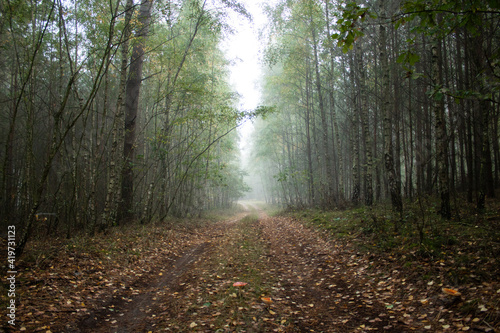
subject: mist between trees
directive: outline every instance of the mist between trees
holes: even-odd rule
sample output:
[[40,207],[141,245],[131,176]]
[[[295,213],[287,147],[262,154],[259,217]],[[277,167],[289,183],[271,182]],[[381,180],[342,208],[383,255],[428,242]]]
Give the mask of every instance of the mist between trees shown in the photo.
[[265,9],[270,23],[262,33],[266,42],[264,56],[263,105],[273,106],[245,112],[235,107],[238,97],[228,84],[228,62],[218,45],[231,30],[228,13],[235,10],[245,21],[251,17],[237,0],[53,1],[0,1],[0,40],[1,166],[2,170],[1,195],[2,223],[18,225],[20,232],[19,254],[32,233],[69,235],[78,230],[93,232],[136,219],[144,223],[171,215],[189,217],[211,208],[228,207],[247,190],[238,161],[236,126],[244,119],[274,110],[266,119],[256,119],[250,170],[257,170],[267,201],[296,206],[342,207],[351,202],[370,204],[390,198],[396,211],[403,212],[403,198],[439,193],[442,217],[451,217],[450,197],[462,192],[482,210],[487,196],[493,196],[499,181],[500,150],[498,141],[499,101],[499,10],[496,1],[454,1],[450,3],[415,1],[374,1],[354,3],[312,0],[282,1]]
[[236,126],[245,118],[255,115],[254,111],[236,110],[237,96],[228,85],[228,62],[219,47],[220,40],[231,30],[225,19],[229,11],[236,11],[242,19],[251,19],[244,8],[234,1],[91,1],[2,1],[0,30],[1,120],[2,167],[1,198],[3,224],[17,224],[20,238],[18,252],[22,252],[27,240],[34,230],[39,234],[69,235],[78,230],[93,232],[132,220],[138,220],[144,223],[171,215],[181,216],[194,215],[206,209],[229,206],[245,189],[238,163]]
[[267,10],[270,24],[267,31],[268,38],[265,53],[264,104],[274,103],[278,111],[265,121],[257,121],[253,154],[268,200],[298,207],[317,206],[328,209],[354,204],[371,205],[375,202],[389,201],[397,212],[403,213],[403,200],[438,194],[438,211],[445,219],[451,216],[450,200],[462,194],[480,210],[484,209],[486,197],[494,197],[499,183],[500,161],[498,127],[500,110],[499,97],[499,32],[500,12],[497,1],[371,1],[347,2],[302,0],[298,1],[283,1]]

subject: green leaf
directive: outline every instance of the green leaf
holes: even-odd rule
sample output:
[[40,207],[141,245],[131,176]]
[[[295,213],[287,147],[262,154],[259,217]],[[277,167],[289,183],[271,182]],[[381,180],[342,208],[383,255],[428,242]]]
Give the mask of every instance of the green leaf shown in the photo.
[[408,59],[409,64],[412,66],[413,66],[420,60],[420,56],[414,53],[410,53]]
[[413,72],[411,78],[414,80],[424,77],[424,74],[422,73]]

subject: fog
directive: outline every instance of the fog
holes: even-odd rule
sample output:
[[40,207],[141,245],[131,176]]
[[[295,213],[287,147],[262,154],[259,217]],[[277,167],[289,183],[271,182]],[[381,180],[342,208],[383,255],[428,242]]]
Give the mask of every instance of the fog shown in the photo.
[[241,168],[247,173],[244,177],[244,181],[251,189],[240,199],[245,200],[249,200],[266,201],[266,197],[260,172],[255,167],[255,163],[252,163],[252,150],[253,146],[252,137],[254,130],[253,121],[248,120],[239,128],[240,136],[240,152]]

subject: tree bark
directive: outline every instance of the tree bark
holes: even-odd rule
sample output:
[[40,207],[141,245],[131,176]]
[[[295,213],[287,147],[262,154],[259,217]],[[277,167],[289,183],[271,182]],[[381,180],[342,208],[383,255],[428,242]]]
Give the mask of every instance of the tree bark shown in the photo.
[[316,80],[315,80],[318,97],[318,103],[320,111],[322,135],[322,144],[324,160],[324,165],[326,177],[326,190],[324,196],[323,204],[325,208],[329,208],[333,206],[332,170],[328,144],[329,141],[328,136],[328,125],[326,117],[326,112],[324,104],[319,65],[316,27],[313,21],[312,14],[311,16],[311,26],[313,42],[313,49],[315,65],[315,70]]
[[366,72],[364,65],[362,53],[362,48],[358,42],[357,52],[359,79],[359,91],[361,102],[360,108],[361,106],[360,114],[365,143],[365,157],[366,159],[364,167],[364,173],[366,185],[365,196],[365,204],[370,207],[373,203],[373,183],[372,179],[373,175],[373,170],[371,134],[369,131],[369,123],[368,100],[366,89]]
[[441,201],[440,214],[443,218],[450,219],[451,217],[450,197],[448,167],[447,144],[446,122],[444,108],[444,97],[441,92],[442,86],[441,59],[441,40],[435,40],[432,44],[431,50],[432,56],[431,65],[432,63],[432,80],[434,92],[434,102],[433,109],[435,121],[436,145],[436,160],[438,180],[438,190]]
[[113,126],[109,170],[109,178],[107,188],[106,198],[100,228],[104,229],[116,222],[117,206],[121,196],[121,190],[118,186],[119,182],[119,171],[123,164],[123,151],[117,150],[124,145],[123,129],[124,123],[124,106],[123,99],[125,92],[127,77],[129,40],[131,35],[131,29],[130,25],[133,12],[133,0],[127,0],[125,11],[125,24],[121,42],[121,54],[120,79],[118,95],[116,104],[115,119]]
[[136,123],[138,112],[143,63],[144,61],[144,50],[145,44],[149,30],[153,0],[144,0],[140,7],[138,20],[140,27],[136,35],[136,43],[133,48],[126,87],[125,102],[125,125],[124,154],[124,167],[122,173],[122,200],[119,215],[121,220],[130,220],[134,218],[134,171],[136,136]]
[[[384,24],[381,22],[379,26],[380,40],[380,47],[379,54],[382,72],[382,112],[384,119],[384,159],[388,185],[393,209],[399,213],[402,217],[403,209],[400,187],[397,181],[394,166],[393,150],[392,131],[392,119],[393,115],[391,111],[389,91],[389,69],[386,48],[386,30]],[[385,11],[383,7],[383,1],[380,1],[380,14],[383,19],[385,15]]]
[[[338,125],[337,113],[335,109],[334,88],[334,84],[333,80],[334,76],[334,52],[333,43],[329,41],[329,47],[331,72],[330,83],[331,84],[330,91],[330,111],[332,118],[333,127],[335,139],[339,153],[337,154],[338,158],[339,172],[338,180],[339,194],[339,200],[341,203],[345,200],[344,193],[345,191],[344,186],[343,155],[341,150],[341,146],[340,133]],[[325,1],[325,9],[327,32],[328,36],[331,36],[328,3],[330,1]]]

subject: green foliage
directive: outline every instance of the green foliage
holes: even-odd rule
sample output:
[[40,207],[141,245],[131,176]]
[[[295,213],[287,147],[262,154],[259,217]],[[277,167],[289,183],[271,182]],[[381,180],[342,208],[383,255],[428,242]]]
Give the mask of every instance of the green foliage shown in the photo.
[[331,38],[337,41],[337,46],[342,48],[342,52],[346,53],[353,48],[354,42],[359,38],[364,36],[363,28],[361,23],[365,21],[367,17],[375,17],[373,13],[370,12],[368,8],[362,7],[354,2],[350,2],[339,6],[337,13],[338,17],[336,23],[337,33],[332,34]]
[[417,25],[414,29],[420,33],[431,35],[438,34],[439,39],[449,34],[459,28],[464,28],[473,35],[477,35],[479,32],[478,28],[481,26],[484,14],[500,14],[498,3],[491,3],[495,1],[486,2],[477,0],[471,1],[443,1],[435,0],[431,1],[414,0],[410,1],[406,1],[402,4],[401,11],[399,18],[396,22],[396,28],[411,21],[416,21]]
[[274,106],[264,106],[260,105],[254,110],[247,113],[247,117],[251,118],[249,119],[260,117],[263,119],[265,119],[269,116],[277,112],[277,108]]
[[412,67],[419,61],[420,61],[420,56],[417,54],[409,50],[403,52],[398,56],[397,61],[399,63],[403,63],[407,64]]

